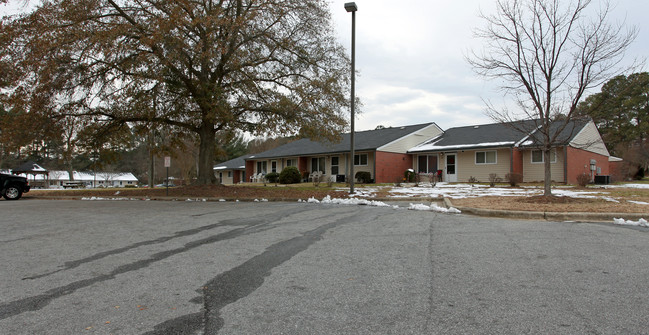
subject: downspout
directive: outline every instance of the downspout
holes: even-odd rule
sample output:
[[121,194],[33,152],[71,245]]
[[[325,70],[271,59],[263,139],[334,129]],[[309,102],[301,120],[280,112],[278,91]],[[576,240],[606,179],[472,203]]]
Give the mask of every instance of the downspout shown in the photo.
[[374,153],[374,165],[373,169],[374,173],[373,176],[374,174],[374,182],[376,185],[377,181],[376,168],[377,163],[376,165],[377,155],[377,150],[375,150]]
[[568,182],[568,145],[564,146],[564,182],[567,186]]

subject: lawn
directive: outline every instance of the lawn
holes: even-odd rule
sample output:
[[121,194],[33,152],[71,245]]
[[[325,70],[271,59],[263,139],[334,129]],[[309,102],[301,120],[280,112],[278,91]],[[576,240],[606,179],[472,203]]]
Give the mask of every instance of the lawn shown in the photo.
[[[405,184],[398,187],[390,184],[359,184],[355,185],[356,198],[387,200],[398,200],[425,203],[433,199],[450,198],[454,206],[494,209],[538,211],[578,212],[649,213],[649,181],[640,183],[622,184],[582,188],[559,185],[554,187],[553,192],[556,197],[550,200],[539,196],[543,193],[541,185],[527,184],[520,187],[512,187],[502,184],[492,188],[485,184],[439,183],[432,187],[428,184]],[[220,185],[173,187],[168,190],[168,197],[181,200],[186,199],[235,200],[250,201],[258,199],[295,201],[299,199],[305,200],[311,198],[322,199],[328,196],[332,198],[349,198],[349,186],[344,184],[334,184],[330,186],[325,183],[315,186],[312,182],[292,185],[254,184],[227,186]],[[129,199],[167,199],[167,190],[163,188],[109,188],[105,189],[45,190],[33,190],[24,197],[68,198],[66,197],[87,198],[92,197],[110,199],[122,198]]]

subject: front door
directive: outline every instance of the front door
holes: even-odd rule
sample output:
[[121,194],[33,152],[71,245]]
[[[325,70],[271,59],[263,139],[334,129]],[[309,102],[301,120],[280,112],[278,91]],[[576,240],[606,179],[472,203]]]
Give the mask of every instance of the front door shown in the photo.
[[456,154],[452,153],[454,154],[447,154],[446,157],[446,172],[445,181],[450,182],[457,182],[457,169]]

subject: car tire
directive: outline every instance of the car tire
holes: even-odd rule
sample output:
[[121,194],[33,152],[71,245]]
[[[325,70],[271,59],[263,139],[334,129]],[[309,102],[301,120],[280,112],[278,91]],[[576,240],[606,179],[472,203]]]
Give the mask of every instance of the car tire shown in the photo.
[[6,200],[16,200],[20,199],[22,195],[22,191],[21,188],[14,185],[11,185],[6,188],[4,193],[3,195]]

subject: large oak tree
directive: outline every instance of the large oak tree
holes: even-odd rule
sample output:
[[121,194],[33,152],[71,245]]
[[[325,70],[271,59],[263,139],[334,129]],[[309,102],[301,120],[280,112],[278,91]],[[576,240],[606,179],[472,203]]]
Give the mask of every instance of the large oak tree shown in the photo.
[[199,142],[198,183],[214,183],[213,165],[217,132],[240,130],[259,134],[270,133],[297,134],[314,138],[334,138],[348,125],[343,113],[347,105],[348,59],[342,46],[336,42],[326,0],[49,0],[29,13],[4,19],[0,28],[0,38],[7,46],[0,56],[0,69],[9,76],[2,83],[6,102],[12,106],[20,106],[27,112],[39,112],[57,116],[70,114],[88,117],[95,123],[109,126],[117,124],[163,125],[174,129],[175,135],[193,138]]

